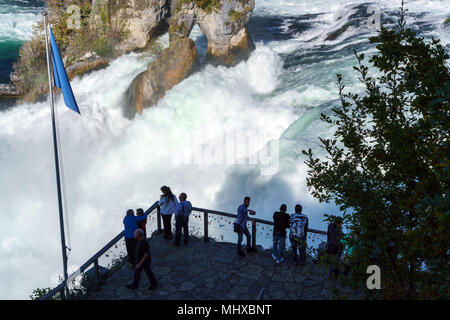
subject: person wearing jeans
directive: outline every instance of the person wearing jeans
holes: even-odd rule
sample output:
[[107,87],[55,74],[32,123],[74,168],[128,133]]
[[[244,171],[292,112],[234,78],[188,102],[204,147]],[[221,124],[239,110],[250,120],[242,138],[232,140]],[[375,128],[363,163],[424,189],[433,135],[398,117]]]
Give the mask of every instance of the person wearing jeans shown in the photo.
[[255,215],[256,213],[255,211],[248,209],[250,202],[250,197],[244,197],[244,203],[238,208],[237,213],[237,218],[236,223],[239,227],[238,233],[237,250],[237,254],[243,257],[245,255],[241,248],[241,244],[243,239],[243,235],[245,234],[247,241],[247,252],[256,252],[255,244],[251,245],[251,236],[247,226],[248,217],[248,213]]
[[189,216],[192,210],[192,206],[190,201],[186,201],[187,197],[186,193],[181,193],[179,196],[179,202],[177,205],[175,213],[176,227],[175,237],[175,241],[174,246],[180,246],[181,238],[181,232],[183,229],[184,237],[184,244],[186,245],[188,244],[189,236],[188,228]]
[[[291,227],[290,228],[290,234],[289,238],[291,243],[292,251],[292,258],[296,266],[299,261],[300,265],[305,265],[306,261],[307,232],[309,223],[309,219],[306,215],[302,214],[302,207],[299,203],[295,207],[295,213],[291,215],[290,220]],[[299,252],[299,257],[297,254],[297,249]],[[299,260],[297,263],[297,259]]]
[[280,211],[275,212],[273,216],[274,221],[273,236],[273,241],[272,256],[274,260],[275,260],[277,264],[282,262],[285,259],[282,257],[285,246],[286,236],[286,228],[289,228],[289,223],[290,219],[288,214],[286,213],[287,207],[285,204],[281,204]]
[[[290,236],[290,239],[292,251],[292,257],[295,264],[297,264],[297,259],[300,264],[300,265],[304,265],[306,261],[306,239],[303,239],[299,240],[294,238]],[[299,253],[297,256],[297,249]]]

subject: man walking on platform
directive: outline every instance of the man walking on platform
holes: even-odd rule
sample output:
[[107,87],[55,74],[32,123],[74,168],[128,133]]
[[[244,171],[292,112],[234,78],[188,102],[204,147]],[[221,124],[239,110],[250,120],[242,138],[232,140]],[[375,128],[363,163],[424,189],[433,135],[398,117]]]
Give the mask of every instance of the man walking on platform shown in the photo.
[[148,277],[150,282],[149,290],[152,290],[156,288],[157,282],[156,278],[151,269],[151,259],[148,240],[144,236],[144,232],[140,229],[135,230],[135,238],[137,239],[136,252],[136,264],[134,272],[134,282],[131,284],[127,284],[126,287],[132,289],[137,289],[140,281],[142,270],[144,270]]

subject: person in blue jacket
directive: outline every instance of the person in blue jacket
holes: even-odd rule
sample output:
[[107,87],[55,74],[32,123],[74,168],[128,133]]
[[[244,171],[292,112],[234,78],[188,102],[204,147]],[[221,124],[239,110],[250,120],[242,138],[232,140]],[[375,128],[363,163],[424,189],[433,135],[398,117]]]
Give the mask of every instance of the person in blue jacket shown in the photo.
[[238,256],[245,256],[244,252],[241,249],[241,245],[243,238],[244,233],[247,241],[247,252],[256,252],[255,244],[251,245],[251,236],[247,226],[248,217],[248,213],[255,216],[256,212],[247,208],[250,203],[250,197],[244,197],[244,203],[238,208],[237,213],[237,218],[236,223],[239,229],[238,231],[237,252]]
[[134,234],[138,227],[138,222],[147,219],[146,215],[140,216],[135,216],[133,210],[129,209],[126,214],[123,220],[124,228],[124,234],[129,263],[130,266],[135,266],[135,259],[136,243],[137,241]]

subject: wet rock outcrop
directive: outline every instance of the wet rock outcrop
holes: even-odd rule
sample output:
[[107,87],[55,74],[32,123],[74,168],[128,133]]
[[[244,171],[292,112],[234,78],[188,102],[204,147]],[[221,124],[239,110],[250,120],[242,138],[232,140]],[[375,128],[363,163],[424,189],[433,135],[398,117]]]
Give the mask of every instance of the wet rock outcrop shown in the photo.
[[246,26],[250,18],[255,5],[255,0],[223,0],[216,2],[210,1],[208,7],[206,4],[201,5],[202,1],[195,1],[178,0],[176,7],[173,10],[169,30],[171,38],[180,37],[188,37],[191,32],[193,27],[198,24],[203,34],[205,34],[208,40],[207,54],[206,59],[209,64],[232,66],[247,58],[254,49],[254,44]]
[[189,38],[177,38],[172,41],[169,47],[164,50],[160,57],[150,63],[145,71],[135,78],[128,92],[128,105],[133,107],[126,109],[124,114],[128,117],[132,117],[136,112],[141,114],[144,108],[156,104],[165,94],[169,90],[177,84],[198,70],[199,66],[198,54],[193,40]]
[[116,49],[125,52],[146,47],[152,37],[159,29],[164,27],[167,19],[170,13],[170,0],[94,0],[92,6],[90,21],[90,27],[99,31],[106,30],[115,30],[123,33],[123,40],[118,44]]
[[161,56],[148,65],[148,69],[134,80],[128,92],[128,105],[125,115],[129,117],[142,112],[144,108],[154,105],[174,86],[199,69],[198,55],[194,43],[189,37],[193,28],[197,23],[209,41],[206,55],[206,62],[210,64],[232,66],[249,57],[255,46],[246,27],[255,4],[255,0],[198,0],[194,1],[186,0],[173,0],[168,4],[171,11],[170,25],[169,29],[170,41],[169,47],[165,50]]

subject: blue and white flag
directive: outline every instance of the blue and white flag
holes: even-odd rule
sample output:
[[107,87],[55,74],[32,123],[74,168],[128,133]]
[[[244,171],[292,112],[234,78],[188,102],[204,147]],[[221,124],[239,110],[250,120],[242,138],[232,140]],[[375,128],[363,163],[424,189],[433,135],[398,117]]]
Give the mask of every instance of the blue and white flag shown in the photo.
[[50,31],[50,36],[51,48],[53,64],[53,70],[55,86],[61,89],[66,106],[72,110],[80,114],[80,112],[76,101],[65,69],[64,64],[61,58],[60,52],[57,46],[51,27],[49,27]]

